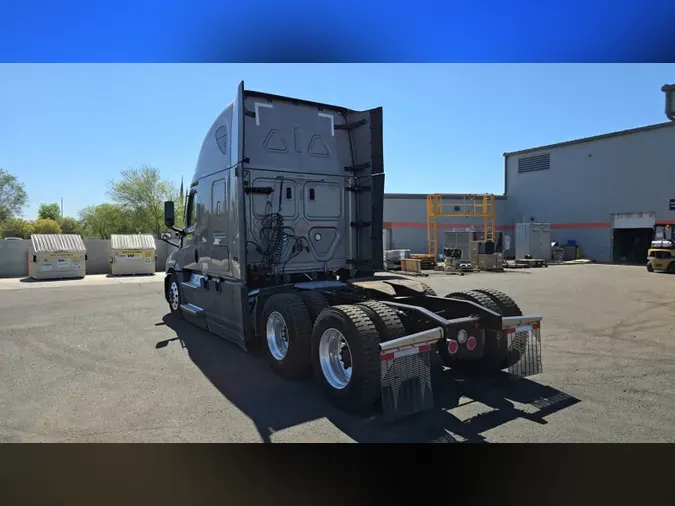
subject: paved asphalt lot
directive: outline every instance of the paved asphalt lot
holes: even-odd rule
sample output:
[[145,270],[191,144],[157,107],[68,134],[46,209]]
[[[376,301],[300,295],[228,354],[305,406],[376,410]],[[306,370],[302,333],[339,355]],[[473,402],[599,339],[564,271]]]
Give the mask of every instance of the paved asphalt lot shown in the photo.
[[[352,418],[329,407],[311,382],[286,382],[270,372],[261,358],[245,353],[221,339],[167,316],[168,307],[162,296],[162,276],[116,280],[94,275],[83,280],[36,283],[0,279],[0,441],[169,442],[428,442],[642,442],[675,441],[675,276],[651,274],[640,267],[581,265],[455,276],[433,275],[423,280],[443,294],[464,288],[493,287],[511,294],[526,312],[543,314],[544,373],[529,380],[454,381],[450,372],[443,373],[443,389],[437,389],[437,409],[394,425],[384,425],[377,416]],[[172,339],[159,349],[156,344]]]

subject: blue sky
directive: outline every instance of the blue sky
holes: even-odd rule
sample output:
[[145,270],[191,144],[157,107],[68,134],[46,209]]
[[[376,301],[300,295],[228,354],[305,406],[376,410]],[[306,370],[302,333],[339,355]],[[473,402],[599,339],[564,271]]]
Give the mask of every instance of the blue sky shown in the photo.
[[189,181],[205,134],[222,108],[233,99],[239,81],[244,79],[247,88],[361,109],[384,106],[386,192],[444,192],[503,193],[503,152],[667,121],[661,85],[675,82],[675,65],[571,65],[567,64],[487,65],[424,64],[392,65],[298,65],[78,64],[22,65],[0,65],[0,165],[24,181],[30,202],[23,215],[32,220],[40,204],[64,200],[64,215],[76,216],[81,207],[106,201],[106,183],[119,175],[120,170],[146,163],[159,168],[165,177],[179,182],[182,174]]

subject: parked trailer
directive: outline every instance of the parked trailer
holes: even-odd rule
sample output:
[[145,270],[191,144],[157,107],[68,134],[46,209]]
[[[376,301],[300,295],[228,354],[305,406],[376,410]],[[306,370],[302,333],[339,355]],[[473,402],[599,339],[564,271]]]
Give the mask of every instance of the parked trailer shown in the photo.
[[166,263],[165,295],[172,313],[248,349],[261,346],[273,370],[285,378],[303,378],[313,375],[332,403],[346,411],[358,411],[380,401],[385,417],[393,419],[433,407],[432,361],[438,357],[446,366],[465,370],[493,372],[505,369],[521,377],[541,372],[540,316],[524,316],[514,301],[496,290],[476,290],[439,296],[421,281],[382,273],[384,175],[381,108],[361,111],[247,90],[241,82],[236,96],[215,121],[204,140],[186,203],[186,227],[174,227],[174,203],[165,202],[165,220],[180,242],[171,242],[171,233],[162,238],[177,248]]

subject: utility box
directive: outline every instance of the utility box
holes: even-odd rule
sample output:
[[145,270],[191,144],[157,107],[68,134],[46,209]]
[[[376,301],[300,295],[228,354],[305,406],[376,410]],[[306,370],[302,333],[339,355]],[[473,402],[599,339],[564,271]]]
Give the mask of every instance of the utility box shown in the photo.
[[492,254],[478,254],[477,268],[482,271],[504,271],[503,260],[503,253],[494,253]]
[[86,248],[80,235],[72,234],[32,234],[31,243],[28,253],[28,269],[29,277],[37,280],[75,278],[84,278],[86,274]]
[[[480,245],[483,241],[483,232],[472,229],[456,230],[445,232],[445,248],[458,249],[462,251],[462,259],[469,260],[477,265],[477,256],[479,252]],[[497,252],[502,252],[503,247],[501,247],[503,238],[502,232],[494,232],[494,240]]]
[[154,274],[156,270],[156,244],[152,235],[122,235],[112,234],[110,240],[111,250],[111,254],[110,258],[112,275],[123,275]]
[[444,235],[445,237],[445,248],[458,249],[460,250],[462,254],[461,259],[466,260],[470,260],[470,243],[473,239],[475,234],[474,230],[465,229],[467,230],[460,230],[446,231]]
[[515,259],[524,259],[529,255],[534,259],[551,260],[552,251],[551,248],[551,225],[548,223],[533,223],[522,223],[516,224],[515,231]]

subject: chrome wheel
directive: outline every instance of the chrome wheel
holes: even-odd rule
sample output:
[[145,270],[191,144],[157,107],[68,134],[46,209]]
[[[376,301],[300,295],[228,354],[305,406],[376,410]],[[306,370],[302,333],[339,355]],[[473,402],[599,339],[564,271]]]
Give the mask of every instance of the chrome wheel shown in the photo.
[[173,311],[178,311],[180,303],[179,287],[176,281],[172,281],[170,285],[169,290],[169,302],[170,306]]
[[266,335],[268,347],[274,359],[280,361],[284,359],[288,351],[288,329],[284,318],[279,312],[273,311],[268,317],[266,325]]
[[324,377],[331,387],[339,390],[343,389],[349,384],[352,373],[352,355],[348,344],[343,334],[336,329],[330,328],[323,332],[319,344],[319,359],[322,372]]

